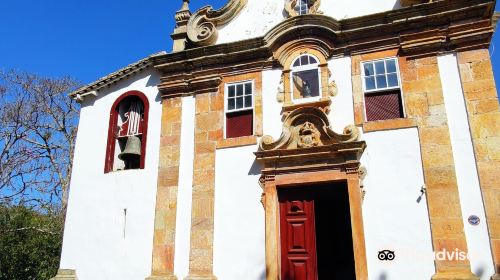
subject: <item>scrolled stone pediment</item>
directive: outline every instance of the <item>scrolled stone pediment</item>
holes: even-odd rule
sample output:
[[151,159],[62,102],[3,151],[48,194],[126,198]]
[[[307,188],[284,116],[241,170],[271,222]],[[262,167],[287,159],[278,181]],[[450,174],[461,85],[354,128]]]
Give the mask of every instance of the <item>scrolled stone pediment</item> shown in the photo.
[[283,150],[287,150],[307,148],[317,147],[335,144],[354,142],[359,140],[359,131],[357,127],[353,125],[347,126],[344,130],[342,134],[338,134],[331,129],[327,115],[321,109],[314,107],[302,107],[296,109],[290,113],[286,117],[283,123],[282,133],[279,139],[275,140],[270,135],[263,136],[259,144],[259,151]]

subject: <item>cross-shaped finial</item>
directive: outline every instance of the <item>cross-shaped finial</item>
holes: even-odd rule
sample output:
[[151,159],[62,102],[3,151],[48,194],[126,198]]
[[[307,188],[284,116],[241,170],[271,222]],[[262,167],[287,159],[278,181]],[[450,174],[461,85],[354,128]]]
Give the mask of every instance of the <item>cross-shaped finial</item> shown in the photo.
[[181,10],[179,11],[187,11],[189,10],[189,6],[190,0],[183,0],[183,4]]

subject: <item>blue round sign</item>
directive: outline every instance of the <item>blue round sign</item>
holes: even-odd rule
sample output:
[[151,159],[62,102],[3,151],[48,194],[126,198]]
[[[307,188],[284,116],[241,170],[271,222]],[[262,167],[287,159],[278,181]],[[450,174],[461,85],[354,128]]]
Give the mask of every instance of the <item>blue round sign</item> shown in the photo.
[[469,216],[468,220],[469,224],[474,225],[472,226],[476,226],[480,224],[480,219],[479,217],[475,215],[470,215],[472,216]]

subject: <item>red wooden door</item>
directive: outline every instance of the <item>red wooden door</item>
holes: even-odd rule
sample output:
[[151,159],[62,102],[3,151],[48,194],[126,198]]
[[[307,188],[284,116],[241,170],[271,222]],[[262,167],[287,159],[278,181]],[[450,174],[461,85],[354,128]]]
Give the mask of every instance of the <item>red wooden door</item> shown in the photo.
[[317,280],[316,251],[315,224],[314,203],[312,196],[307,197],[303,192],[298,192],[291,190],[280,192],[279,198],[280,212],[281,259],[281,280]]

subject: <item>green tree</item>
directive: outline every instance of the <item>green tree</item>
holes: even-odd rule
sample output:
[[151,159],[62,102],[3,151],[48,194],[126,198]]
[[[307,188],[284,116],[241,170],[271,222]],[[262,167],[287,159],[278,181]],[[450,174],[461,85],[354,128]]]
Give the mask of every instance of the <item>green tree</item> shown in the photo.
[[0,280],[42,280],[49,279],[55,275],[57,271],[62,243],[63,221],[60,211],[44,213],[22,206],[0,206]]

